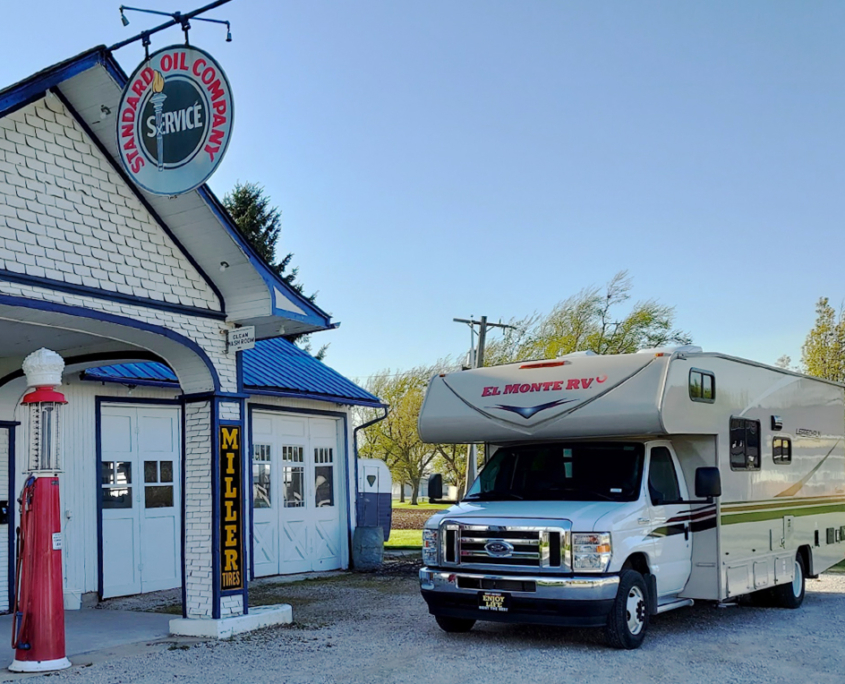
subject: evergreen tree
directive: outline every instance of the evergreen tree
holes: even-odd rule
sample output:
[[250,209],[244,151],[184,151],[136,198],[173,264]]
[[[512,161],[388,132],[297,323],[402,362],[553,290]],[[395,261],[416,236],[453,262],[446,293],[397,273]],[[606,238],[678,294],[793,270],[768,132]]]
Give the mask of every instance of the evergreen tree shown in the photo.
[[817,303],[816,308],[817,318],[814,326],[809,333],[802,348],[802,364],[805,372],[810,375],[838,382],[845,382],[845,319],[841,310],[838,316],[834,308],[829,303],[828,298],[822,296]]
[[[277,274],[291,287],[313,303],[317,293],[304,295],[302,283],[297,282],[298,268],[290,267],[293,254],[289,253],[281,259],[277,261],[276,254],[281,232],[281,211],[270,203],[270,197],[265,194],[263,187],[251,182],[242,183],[237,182],[233,190],[224,196],[223,203],[241,233],[272,270]],[[311,353],[311,345],[308,335],[284,335],[288,341],[296,342],[305,350]],[[328,345],[324,345],[316,352],[315,357],[322,360],[325,356]]]
[[[276,253],[281,231],[281,213],[278,208],[270,205],[270,198],[265,193],[263,187],[251,182],[243,183],[238,182],[232,191],[224,196],[223,203],[242,234],[270,267],[299,293],[303,295],[303,284],[296,282],[298,268],[289,268],[293,255],[289,253],[280,260],[276,260]],[[316,293],[307,297],[309,301],[314,301]]]

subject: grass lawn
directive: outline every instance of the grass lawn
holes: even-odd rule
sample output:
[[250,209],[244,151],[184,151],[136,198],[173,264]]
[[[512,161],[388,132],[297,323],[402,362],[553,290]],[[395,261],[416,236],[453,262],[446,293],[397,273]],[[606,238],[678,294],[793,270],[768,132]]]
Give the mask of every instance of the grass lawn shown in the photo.
[[441,510],[449,507],[452,504],[441,504],[421,503],[417,505],[412,505],[409,503],[400,503],[396,501],[392,501],[392,509],[407,510]]
[[422,530],[392,530],[389,541],[385,543],[385,548],[421,548],[422,542]]
[[828,572],[845,573],[845,561],[842,561],[829,569]]

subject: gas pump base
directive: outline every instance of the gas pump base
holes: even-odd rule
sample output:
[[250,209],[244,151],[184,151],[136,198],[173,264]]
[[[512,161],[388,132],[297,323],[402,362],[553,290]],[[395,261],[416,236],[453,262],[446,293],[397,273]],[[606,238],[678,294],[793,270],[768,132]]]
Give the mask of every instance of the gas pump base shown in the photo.
[[60,659],[40,661],[20,661],[15,659],[8,668],[11,672],[45,672],[61,670],[71,667],[71,663],[66,657]]
[[248,615],[243,615],[217,619],[195,619],[175,618],[170,621],[170,631],[172,635],[219,639],[228,639],[234,635],[270,626],[282,624],[290,624],[292,620],[292,608],[287,603],[250,608]]

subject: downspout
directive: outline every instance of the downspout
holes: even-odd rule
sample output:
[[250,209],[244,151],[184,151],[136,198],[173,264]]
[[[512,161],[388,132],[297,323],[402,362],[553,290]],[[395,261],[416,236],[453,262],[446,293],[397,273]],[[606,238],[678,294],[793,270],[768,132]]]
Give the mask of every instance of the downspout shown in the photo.
[[[358,432],[379,422],[385,419],[389,412],[389,407],[385,405],[380,406],[384,411],[383,415],[365,423],[353,429],[353,444],[354,466],[355,499],[354,503],[357,523],[358,515],[357,516],[358,492]],[[352,557],[353,533],[351,519],[351,512],[350,510],[348,531],[349,557],[350,568],[354,569],[354,565]]]

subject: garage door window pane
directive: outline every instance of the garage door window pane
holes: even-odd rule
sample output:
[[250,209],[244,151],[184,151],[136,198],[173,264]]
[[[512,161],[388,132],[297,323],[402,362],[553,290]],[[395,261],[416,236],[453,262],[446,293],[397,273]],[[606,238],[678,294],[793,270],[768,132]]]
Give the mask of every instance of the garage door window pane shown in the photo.
[[317,466],[315,469],[315,505],[318,507],[327,507],[334,506],[334,495],[333,478],[334,468],[331,466]]
[[160,461],[160,482],[165,483],[173,482],[173,461]]
[[144,479],[145,483],[156,483],[158,480],[157,465],[157,461],[144,461]]
[[303,467],[284,467],[283,472],[284,504],[286,508],[302,507],[304,504],[304,488]]
[[103,509],[126,509],[132,507],[132,487],[128,488],[102,488],[102,505]]
[[173,486],[149,486],[145,488],[145,508],[166,508],[173,507]]
[[265,444],[255,444],[253,447],[253,500],[255,508],[270,508],[272,503],[271,494],[271,445]]

